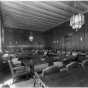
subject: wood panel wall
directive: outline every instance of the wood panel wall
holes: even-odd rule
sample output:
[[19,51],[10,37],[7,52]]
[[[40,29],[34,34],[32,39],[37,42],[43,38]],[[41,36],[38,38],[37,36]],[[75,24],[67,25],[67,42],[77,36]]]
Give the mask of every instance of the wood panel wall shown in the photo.
[[1,54],[3,50],[4,40],[4,29],[3,20],[1,8],[0,6],[0,52]]
[[[49,44],[50,47],[56,49],[65,49],[69,50],[67,49],[73,50],[71,49],[76,50],[88,50],[88,19],[87,21],[88,17],[88,13],[86,13],[85,16],[85,23],[80,30],[76,32],[76,31],[71,28],[69,24],[69,21],[66,22],[54,28],[49,31],[47,37],[49,40],[47,44]],[[46,33],[47,35],[47,32]]]
[[34,37],[34,39],[31,43],[29,40],[29,36],[31,31],[27,30],[24,29],[24,30],[12,28],[5,28],[4,32],[5,34],[4,39],[5,37],[5,39],[4,43],[6,47],[11,46],[22,46],[35,47],[44,47],[45,45],[45,43],[42,32],[32,32]]
[[0,53],[2,51],[2,47],[1,38],[1,32],[2,28],[1,23],[2,25],[1,17],[0,15]]

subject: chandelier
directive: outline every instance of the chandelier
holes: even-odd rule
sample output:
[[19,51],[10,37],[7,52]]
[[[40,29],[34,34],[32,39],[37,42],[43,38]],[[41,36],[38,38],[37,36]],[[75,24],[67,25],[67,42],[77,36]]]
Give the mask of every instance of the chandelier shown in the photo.
[[83,26],[84,22],[84,15],[80,13],[76,15],[73,15],[70,19],[70,26],[77,31],[79,30],[77,29],[79,29]]

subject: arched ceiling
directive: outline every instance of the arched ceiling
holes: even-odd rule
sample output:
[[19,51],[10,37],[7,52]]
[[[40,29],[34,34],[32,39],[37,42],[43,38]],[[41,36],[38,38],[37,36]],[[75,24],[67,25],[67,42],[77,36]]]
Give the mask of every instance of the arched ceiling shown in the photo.
[[74,13],[85,12],[88,10],[88,2],[86,1],[74,1],[76,2],[70,1],[40,1],[36,2],[32,1],[7,1],[3,2],[2,0],[1,4],[1,8],[3,16],[3,20],[5,28],[6,27],[15,28],[22,29],[26,29],[36,31],[46,31],[64,22],[69,19],[70,19],[70,18]]

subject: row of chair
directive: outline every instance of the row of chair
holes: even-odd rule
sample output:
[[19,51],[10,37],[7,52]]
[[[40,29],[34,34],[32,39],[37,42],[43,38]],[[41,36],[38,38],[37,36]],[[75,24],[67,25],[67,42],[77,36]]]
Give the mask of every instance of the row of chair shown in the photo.
[[[47,73],[50,73],[56,71],[71,71],[75,69],[75,70],[78,69],[82,69],[86,71],[88,70],[88,58],[87,60],[86,56],[79,55],[77,56],[73,59],[71,59],[71,58],[62,62],[56,63],[60,65],[55,65],[55,64],[46,68],[47,69],[43,69],[42,74],[42,76]],[[62,64],[63,64],[63,65],[62,66]]]
[[71,59],[64,62],[64,63],[69,62],[69,63],[64,66],[68,69],[66,70],[72,69],[72,68],[77,66],[80,67],[81,67],[85,70],[87,70],[88,68],[88,58],[86,58],[86,56],[79,55],[72,60]]

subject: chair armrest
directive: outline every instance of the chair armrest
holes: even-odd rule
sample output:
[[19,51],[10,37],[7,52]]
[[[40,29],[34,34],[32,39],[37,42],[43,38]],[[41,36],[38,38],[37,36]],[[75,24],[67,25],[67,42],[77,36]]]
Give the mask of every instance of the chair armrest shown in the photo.
[[20,69],[25,69],[25,67],[23,66],[18,66],[20,67],[16,67],[12,68],[15,70]]

